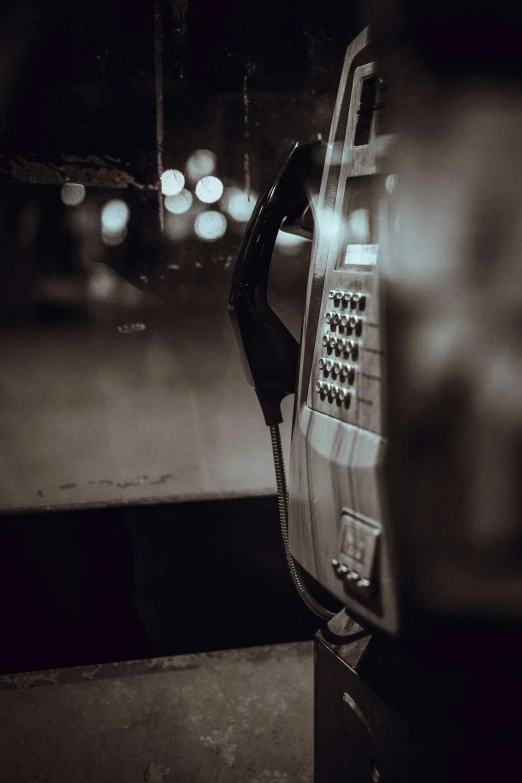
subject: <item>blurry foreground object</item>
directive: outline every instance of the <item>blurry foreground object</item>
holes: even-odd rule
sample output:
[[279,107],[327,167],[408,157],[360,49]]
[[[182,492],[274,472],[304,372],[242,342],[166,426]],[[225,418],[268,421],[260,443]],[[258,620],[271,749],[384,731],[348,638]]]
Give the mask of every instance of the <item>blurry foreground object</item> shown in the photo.
[[390,219],[392,250],[389,267],[387,340],[390,393],[390,486],[392,515],[400,526],[405,567],[404,587],[419,610],[450,615],[520,620],[522,613],[522,329],[522,90],[496,87],[494,83],[462,82],[458,86],[429,88],[422,113],[418,111],[399,152],[396,205]]

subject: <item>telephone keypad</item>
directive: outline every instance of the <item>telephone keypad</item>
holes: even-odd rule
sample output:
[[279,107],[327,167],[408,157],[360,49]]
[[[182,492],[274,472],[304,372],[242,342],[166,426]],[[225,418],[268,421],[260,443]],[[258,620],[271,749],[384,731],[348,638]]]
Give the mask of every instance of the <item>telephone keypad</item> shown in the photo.
[[[355,286],[349,290],[334,288],[328,290],[328,299],[326,307],[323,311],[323,331],[320,337],[322,349],[316,359],[313,393],[317,395],[318,410],[352,421],[353,417],[357,417],[360,406],[366,403],[365,392],[367,384],[367,378],[360,365],[360,361],[365,361],[367,357],[365,351],[373,349],[374,324],[369,323],[371,316],[368,310],[368,292]],[[365,365],[364,372],[368,372]]]
[[349,407],[351,399],[351,390],[333,383],[327,381],[319,380],[316,384],[316,391],[320,394],[322,399],[327,397],[331,403],[332,402],[336,401],[339,405],[344,403],[345,407]]
[[334,304],[344,307],[350,305],[350,309],[355,309],[364,310],[366,305],[366,294],[359,292],[345,291],[333,289],[329,291],[328,298],[334,301]]

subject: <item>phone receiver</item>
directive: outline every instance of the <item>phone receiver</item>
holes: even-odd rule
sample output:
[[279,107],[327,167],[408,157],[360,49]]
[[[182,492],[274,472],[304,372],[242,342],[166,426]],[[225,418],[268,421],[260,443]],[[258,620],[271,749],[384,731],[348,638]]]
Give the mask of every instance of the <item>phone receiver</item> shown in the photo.
[[280,404],[284,397],[295,392],[298,364],[299,344],[268,304],[267,291],[271,259],[278,232],[282,228],[311,238],[313,222],[307,185],[307,181],[317,164],[322,141],[315,141],[302,143],[296,142],[290,147],[280,168],[258,201],[244,236],[233,275],[229,301],[229,312],[236,340],[248,382],[255,388],[267,426],[282,423]]

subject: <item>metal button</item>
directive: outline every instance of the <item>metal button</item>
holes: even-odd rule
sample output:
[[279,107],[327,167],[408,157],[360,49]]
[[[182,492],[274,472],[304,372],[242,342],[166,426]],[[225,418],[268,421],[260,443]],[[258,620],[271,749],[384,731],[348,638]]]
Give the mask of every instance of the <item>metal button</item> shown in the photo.
[[346,578],[349,572],[349,570],[346,565],[339,565],[338,569],[337,570],[338,573],[341,578],[344,577]]
[[332,313],[328,311],[327,313],[326,311],[325,319],[326,323],[330,323],[332,319]]
[[333,367],[333,369],[336,374],[340,374],[341,372],[342,366],[341,362],[337,361],[335,361]]
[[366,303],[366,299],[365,295],[361,295],[359,301],[359,309],[364,311]]
[[338,325],[340,322],[341,318],[339,314],[338,313],[334,313],[332,317],[332,321],[334,325]]
[[339,339],[334,336],[331,336],[328,341],[328,344],[332,349],[336,347],[338,340]]
[[350,292],[344,292],[343,295],[342,299],[345,304],[349,303],[352,297],[352,293]]
[[337,349],[341,350],[345,350],[346,348],[347,342],[346,338],[340,337],[336,340]]
[[339,387],[337,390],[337,399],[342,402],[346,397],[349,392],[345,388]]
[[316,390],[316,392],[320,393],[322,390],[322,381],[318,381],[315,388]]
[[360,577],[358,573],[354,571],[351,571],[346,577],[347,582],[348,581],[357,581],[361,578]]
[[332,559],[331,564],[334,569],[337,569],[339,566],[339,561],[336,559]]
[[334,299],[335,295],[335,291],[334,290],[330,290],[328,296],[330,299]]
[[370,581],[367,579],[363,579],[358,580],[357,586],[362,589],[368,589],[370,586]]
[[326,370],[329,372],[333,369],[334,363],[332,359],[328,359],[325,364]]
[[341,300],[343,296],[343,291],[339,290],[336,290],[334,295],[334,299],[339,300]]
[[329,340],[328,335],[324,335],[322,338],[322,345],[326,347],[327,345],[328,347]]
[[341,326],[344,328],[346,328],[348,324],[348,316],[344,315],[341,318]]
[[349,320],[349,324],[351,328],[355,328],[360,321],[360,318],[357,316],[350,316]]
[[321,357],[318,364],[320,369],[322,370],[325,366],[325,359]]

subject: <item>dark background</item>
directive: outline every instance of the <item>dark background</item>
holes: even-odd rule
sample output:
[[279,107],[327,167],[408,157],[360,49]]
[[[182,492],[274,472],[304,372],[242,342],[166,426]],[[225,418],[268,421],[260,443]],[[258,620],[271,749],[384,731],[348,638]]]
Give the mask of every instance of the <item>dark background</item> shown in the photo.
[[[181,168],[192,150],[207,147],[217,155],[220,178],[257,195],[290,141],[328,135],[345,48],[363,23],[352,2],[186,2],[33,2],[3,5],[0,21],[0,235],[0,344],[0,426],[3,442],[0,488],[0,546],[2,590],[2,672],[26,670],[311,638],[319,624],[300,603],[288,575],[281,543],[268,438],[254,398],[241,373],[227,319],[228,288],[244,225],[235,225],[216,243],[203,243],[192,236],[174,244],[158,230],[157,108],[163,106],[163,167]],[[272,301],[299,334],[310,245],[306,243],[290,253],[275,249]],[[132,209],[129,236],[120,247],[102,246],[92,217],[108,198],[122,197]],[[84,182],[88,191],[82,210],[63,205],[59,189],[65,181]],[[147,331],[122,338],[116,326],[143,321]],[[99,279],[114,288],[110,298],[92,294]],[[78,233],[83,221],[90,228],[83,245]]]

